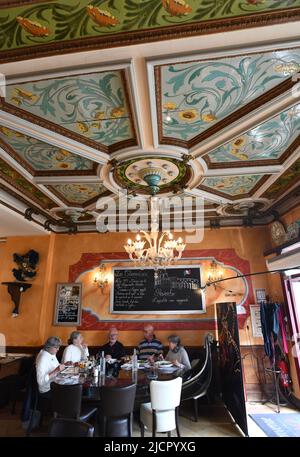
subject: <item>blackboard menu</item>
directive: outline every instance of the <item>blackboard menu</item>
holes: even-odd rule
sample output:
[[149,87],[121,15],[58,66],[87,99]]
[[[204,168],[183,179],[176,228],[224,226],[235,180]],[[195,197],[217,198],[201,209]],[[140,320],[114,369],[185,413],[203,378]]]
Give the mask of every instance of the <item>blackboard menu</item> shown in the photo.
[[199,267],[183,266],[178,267],[162,268],[159,269],[149,268],[140,269],[136,268],[113,268],[113,273],[114,279],[111,291],[111,312],[115,313],[170,314],[201,313],[205,312],[204,307],[204,296],[201,290],[201,273]]

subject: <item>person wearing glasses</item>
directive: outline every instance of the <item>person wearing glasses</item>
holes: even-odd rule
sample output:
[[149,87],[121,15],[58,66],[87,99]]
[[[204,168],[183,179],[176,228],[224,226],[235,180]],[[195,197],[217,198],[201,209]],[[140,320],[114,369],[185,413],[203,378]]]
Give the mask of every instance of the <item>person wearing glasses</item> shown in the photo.
[[62,358],[62,362],[67,365],[79,363],[82,360],[87,360],[89,356],[88,348],[83,342],[83,337],[79,331],[73,331],[70,336],[68,341],[68,345],[65,349]]
[[56,355],[60,347],[61,343],[60,338],[51,336],[47,339],[42,350],[39,353],[36,360],[36,374],[38,386],[40,394],[44,397],[50,398],[50,384],[55,378],[58,373],[65,369],[65,365],[58,362]]
[[125,357],[126,356],[125,349],[122,343],[118,341],[118,331],[116,327],[112,327],[109,329],[108,338],[108,342],[100,348],[98,355],[99,353],[100,357],[103,350],[106,360],[112,359],[116,359],[119,360]]

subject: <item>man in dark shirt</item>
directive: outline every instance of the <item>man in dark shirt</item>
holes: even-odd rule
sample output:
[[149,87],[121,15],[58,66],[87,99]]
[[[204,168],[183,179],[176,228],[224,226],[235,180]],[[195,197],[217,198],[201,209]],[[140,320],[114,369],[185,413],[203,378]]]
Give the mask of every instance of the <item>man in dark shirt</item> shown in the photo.
[[148,359],[153,360],[158,358],[162,355],[163,351],[163,345],[159,340],[155,338],[153,326],[149,324],[144,327],[144,335],[145,339],[140,342],[138,346],[138,355],[140,359]]
[[100,348],[99,354],[101,355],[101,352],[104,351],[105,356],[106,360],[112,359],[116,359],[119,360],[126,355],[124,346],[121,342],[117,341],[118,336],[118,332],[117,328],[113,327],[111,327],[109,331],[108,337],[109,341],[105,345]]

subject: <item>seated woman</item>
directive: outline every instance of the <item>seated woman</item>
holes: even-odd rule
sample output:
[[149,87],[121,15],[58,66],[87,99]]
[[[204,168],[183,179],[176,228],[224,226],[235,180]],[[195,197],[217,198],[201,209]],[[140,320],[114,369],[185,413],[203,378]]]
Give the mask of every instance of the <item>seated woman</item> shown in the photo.
[[45,343],[44,348],[40,352],[37,357],[36,362],[36,376],[39,390],[40,394],[44,397],[51,398],[50,391],[50,384],[54,379],[59,372],[65,369],[65,365],[59,363],[56,356],[57,353],[61,344],[60,338],[56,337],[49,337]]
[[191,366],[188,355],[185,349],[181,344],[181,342],[180,338],[176,335],[171,335],[168,337],[169,345],[169,351],[165,359],[166,360],[171,362],[176,366],[177,366],[186,370],[191,369]]
[[88,348],[83,342],[83,338],[80,332],[75,331],[72,332],[68,341],[68,345],[65,349],[62,358],[62,362],[67,364],[80,362],[82,360],[87,360],[89,353]]

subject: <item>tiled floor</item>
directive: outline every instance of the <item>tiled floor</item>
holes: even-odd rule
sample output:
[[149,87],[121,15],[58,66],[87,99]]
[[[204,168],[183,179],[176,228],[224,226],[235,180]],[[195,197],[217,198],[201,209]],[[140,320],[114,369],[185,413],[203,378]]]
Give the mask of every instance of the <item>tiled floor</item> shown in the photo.
[[[243,436],[238,427],[236,427],[231,417],[224,406],[220,405],[207,405],[199,406],[199,418],[197,423],[192,420],[192,412],[190,409],[190,405],[186,403],[181,411],[180,420],[180,429],[182,437],[239,437]],[[0,437],[20,437],[25,436],[25,431],[20,420],[21,403],[17,403],[16,415],[11,415],[8,407],[0,408]],[[276,414],[274,405],[270,403],[265,404],[248,402],[246,406],[248,417],[249,437],[267,437],[264,433],[248,415],[252,413],[272,413]],[[33,436],[47,436],[47,420],[41,429],[34,431]],[[133,436],[140,437],[140,431],[136,420],[133,425]],[[297,412],[295,410],[288,407],[281,407],[281,414]],[[146,431],[145,436],[149,438],[152,434]],[[171,434],[176,437],[176,430]],[[161,433],[156,436],[166,436]]]

